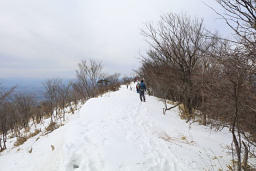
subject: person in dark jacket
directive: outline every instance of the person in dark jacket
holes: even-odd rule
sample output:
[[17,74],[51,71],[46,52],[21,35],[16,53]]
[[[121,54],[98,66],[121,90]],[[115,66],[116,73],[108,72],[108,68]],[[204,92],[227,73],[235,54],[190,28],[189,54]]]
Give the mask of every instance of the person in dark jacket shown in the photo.
[[136,90],[138,94],[139,92],[140,82],[139,84],[139,81],[136,85]]
[[139,86],[139,88],[140,100],[145,102],[145,96],[146,86],[143,80],[141,80],[141,82]]

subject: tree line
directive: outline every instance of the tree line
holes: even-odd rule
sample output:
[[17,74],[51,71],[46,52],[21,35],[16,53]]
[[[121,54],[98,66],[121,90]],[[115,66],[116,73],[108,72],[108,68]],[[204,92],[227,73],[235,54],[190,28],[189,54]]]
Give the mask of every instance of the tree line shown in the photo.
[[143,32],[151,48],[141,60],[142,66],[138,72],[139,76],[145,80],[152,94],[159,97],[175,101],[177,105],[183,106],[183,117],[188,121],[194,119],[196,114],[200,113],[201,123],[205,125],[209,124],[217,128],[228,127],[233,136],[232,150],[237,161],[233,163],[239,171],[244,170],[249,170],[248,157],[256,158],[255,152],[256,142],[256,54],[256,1],[244,0],[218,0],[217,2],[223,7],[224,13],[216,11],[224,20],[227,24],[235,33],[235,40],[228,40],[218,35],[212,33],[206,29],[202,20],[185,15],[171,13],[161,17],[160,21],[157,25],[151,24],[147,25]]
[[128,77],[120,78],[120,74],[106,75],[103,71],[102,63],[94,60],[83,60],[78,64],[78,68],[76,71],[76,79],[67,83],[66,83],[61,79],[49,79],[43,83],[45,100],[38,102],[32,95],[21,93],[15,93],[15,87],[10,89],[6,89],[1,86],[0,91],[0,151],[6,150],[7,135],[11,133],[16,137],[22,137],[20,131],[30,127],[32,122],[34,125],[42,123],[44,118],[50,118],[53,126],[57,120],[61,122],[65,120],[65,113],[74,113],[78,109],[78,105],[84,102],[90,98],[95,97],[108,91],[116,91],[120,86],[120,84],[126,84],[132,80]]

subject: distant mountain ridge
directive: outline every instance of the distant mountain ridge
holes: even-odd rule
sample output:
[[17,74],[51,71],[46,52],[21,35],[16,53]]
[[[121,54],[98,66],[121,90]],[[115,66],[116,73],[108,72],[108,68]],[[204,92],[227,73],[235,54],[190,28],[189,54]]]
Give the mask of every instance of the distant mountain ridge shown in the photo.
[[[43,83],[47,80],[49,79],[45,78],[43,79],[37,78],[0,78],[0,87],[6,88],[8,89],[16,86],[15,93],[20,93],[31,94],[39,101],[43,100],[44,98],[44,88]],[[68,82],[70,80],[66,79],[63,79],[64,83]]]

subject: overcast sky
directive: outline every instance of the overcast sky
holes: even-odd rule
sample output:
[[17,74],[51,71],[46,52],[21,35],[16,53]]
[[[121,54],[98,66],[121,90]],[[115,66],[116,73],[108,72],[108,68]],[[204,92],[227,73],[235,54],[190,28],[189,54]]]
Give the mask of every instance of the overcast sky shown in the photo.
[[129,75],[132,71],[140,66],[139,59],[141,54],[146,53],[147,45],[141,32],[146,23],[157,21],[160,16],[170,12],[181,13],[186,13],[192,16],[204,18],[206,27],[212,31],[217,30],[222,34],[226,34],[227,31],[226,26],[213,11],[208,8],[203,2],[204,1],[210,5],[217,8],[214,0],[0,0],[0,78],[14,77],[41,78],[51,78],[55,77],[64,78],[71,78],[75,76],[75,71],[77,67],[77,63],[83,59],[88,59],[93,58],[103,62],[105,72],[114,73],[116,72]]

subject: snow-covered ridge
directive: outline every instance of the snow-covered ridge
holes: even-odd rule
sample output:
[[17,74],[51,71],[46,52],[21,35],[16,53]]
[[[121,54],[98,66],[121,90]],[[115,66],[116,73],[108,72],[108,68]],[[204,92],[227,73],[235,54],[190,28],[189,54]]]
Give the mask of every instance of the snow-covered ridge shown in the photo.
[[41,137],[37,140],[36,136],[30,139],[22,145],[0,154],[0,170],[7,171],[19,170],[26,171],[85,171],[125,171],[185,171],[216,170],[221,169],[226,170],[226,166],[230,164],[231,158],[229,147],[232,141],[230,133],[225,129],[220,132],[216,132],[208,128],[195,123],[191,125],[180,119],[178,115],[178,109],[174,109],[166,112],[166,116],[162,114],[163,103],[157,98],[150,96],[146,96],[146,102],[140,102],[138,94],[135,91],[135,85],[132,84],[133,91],[123,85],[118,92],[107,93],[100,97],[88,100],[76,114],[70,116],[65,125],[46,135]]

